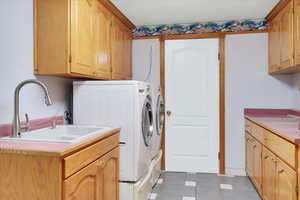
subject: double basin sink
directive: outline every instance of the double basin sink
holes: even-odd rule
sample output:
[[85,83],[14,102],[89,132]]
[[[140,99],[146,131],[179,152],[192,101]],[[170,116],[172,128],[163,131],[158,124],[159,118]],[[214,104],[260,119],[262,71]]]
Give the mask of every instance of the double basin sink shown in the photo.
[[28,132],[22,133],[21,136],[17,137],[9,137],[11,136],[0,138],[1,140],[20,141],[46,142],[63,143],[77,143],[92,137],[103,134],[108,131],[112,130],[112,128],[107,127],[85,126],[65,125],[61,125],[63,126],[58,126],[55,128],[46,128]]

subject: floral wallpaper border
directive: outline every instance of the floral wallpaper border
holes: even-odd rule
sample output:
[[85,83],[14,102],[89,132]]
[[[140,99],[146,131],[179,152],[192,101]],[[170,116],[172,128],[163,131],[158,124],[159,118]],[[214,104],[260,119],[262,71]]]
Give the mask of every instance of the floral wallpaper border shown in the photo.
[[144,26],[138,26],[133,32],[133,37],[152,36],[168,35],[185,34],[199,34],[204,33],[227,32],[235,32],[246,31],[263,30],[267,28],[267,19],[257,19],[251,20],[247,19],[245,20],[235,20],[219,22],[206,22],[202,23],[184,24],[157,25]]

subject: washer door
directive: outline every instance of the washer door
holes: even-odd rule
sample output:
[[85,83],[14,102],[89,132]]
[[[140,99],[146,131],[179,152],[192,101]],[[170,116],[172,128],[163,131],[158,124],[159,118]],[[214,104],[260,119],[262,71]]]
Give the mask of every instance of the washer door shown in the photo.
[[165,122],[165,107],[164,103],[163,98],[160,94],[157,99],[156,112],[156,126],[157,134],[159,135],[163,134],[162,133]]
[[145,102],[143,106],[142,115],[142,130],[144,141],[144,142],[147,147],[150,146],[151,141],[153,134],[153,115],[152,104],[152,100],[149,94],[146,98]]

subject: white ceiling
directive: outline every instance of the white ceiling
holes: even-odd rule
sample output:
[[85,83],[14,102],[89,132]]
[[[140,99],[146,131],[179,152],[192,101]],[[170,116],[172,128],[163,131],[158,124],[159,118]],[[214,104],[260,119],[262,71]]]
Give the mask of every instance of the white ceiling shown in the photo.
[[279,1],[280,0],[111,0],[135,25],[155,25],[162,24],[185,23],[231,20],[264,18]]

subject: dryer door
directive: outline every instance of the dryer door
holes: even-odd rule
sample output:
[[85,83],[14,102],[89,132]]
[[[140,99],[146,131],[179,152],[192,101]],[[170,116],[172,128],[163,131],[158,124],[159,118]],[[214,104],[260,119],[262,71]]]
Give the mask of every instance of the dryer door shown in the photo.
[[142,113],[142,130],[144,141],[144,142],[147,147],[150,146],[151,141],[153,134],[153,115],[152,104],[152,100],[150,96],[151,95],[148,95],[144,103]]
[[165,105],[163,99],[163,98],[160,94],[157,99],[156,110],[156,126],[157,134],[160,135],[162,134],[163,129],[165,122]]

